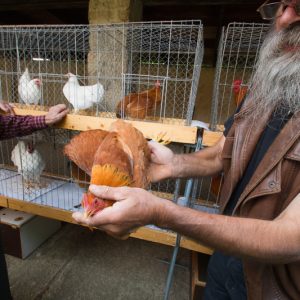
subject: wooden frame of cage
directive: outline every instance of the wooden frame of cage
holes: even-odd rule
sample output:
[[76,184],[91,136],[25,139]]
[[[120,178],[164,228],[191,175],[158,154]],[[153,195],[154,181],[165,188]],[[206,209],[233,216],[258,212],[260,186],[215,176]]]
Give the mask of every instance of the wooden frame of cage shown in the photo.
[[[166,138],[171,142],[183,143],[187,143],[192,144],[196,143],[197,132],[197,128],[195,127],[184,126],[182,122],[179,122],[183,120],[178,120],[177,125],[168,124],[168,120],[165,120],[165,123],[154,122],[132,121],[127,121],[140,130],[147,139],[152,139],[158,136],[159,134],[164,133]],[[94,129],[98,129],[109,130],[110,126],[116,119],[113,118],[88,116],[82,115],[68,114],[64,120],[59,124],[54,127],[58,128],[65,129],[82,131]],[[48,112],[45,111],[29,109],[24,109],[16,107],[14,110],[17,115],[26,115],[39,116],[44,115]]]
[[[163,131],[166,135],[172,142],[194,144],[197,139],[197,127],[192,127],[181,125],[173,125],[150,122],[129,121],[134,126],[140,130],[146,137],[151,138]],[[4,196],[0,196],[0,206],[12,209],[26,212],[70,223],[77,224],[72,218],[72,212],[53,207],[36,204]],[[76,130],[103,129],[108,129],[115,119],[75,115],[69,114],[61,124],[57,125],[57,128]],[[129,236],[135,238],[171,246],[176,246],[176,233],[157,228],[147,227],[141,227],[135,232]],[[193,240],[186,237],[181,237],[180,247],[190,250],[207,254],[211,254],[213,250]],[[211,146],[215,144],[223,133],[219,132],[212,132],[204,130],[202,144],[206,146]],[[33,110],[27,109],[15,108],[16,115],[46,115],[46,111]],[[159,196],[171,200],[173,195],[167,194],[154,192]]]

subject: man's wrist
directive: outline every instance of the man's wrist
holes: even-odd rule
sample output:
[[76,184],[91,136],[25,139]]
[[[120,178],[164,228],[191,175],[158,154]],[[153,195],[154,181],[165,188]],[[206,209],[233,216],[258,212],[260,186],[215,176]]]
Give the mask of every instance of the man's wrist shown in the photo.
[[153,200],[158,202],[154,205],[155,208],[154,213],[153,224],[159,227],[166,228],[170,227],[169,226],[168,222],[169,216],[170,211],[172,211],[172,207],[176,207],[176,206],[172,201],[156,197],[157,198]]
[[170,165],[169,172],[170,172],[169,177],[170,178],[179,178],[180,176],[179,168],[180,166],[180,161],[181,159],[180,154],[174,154],[173,157],[172,161]]

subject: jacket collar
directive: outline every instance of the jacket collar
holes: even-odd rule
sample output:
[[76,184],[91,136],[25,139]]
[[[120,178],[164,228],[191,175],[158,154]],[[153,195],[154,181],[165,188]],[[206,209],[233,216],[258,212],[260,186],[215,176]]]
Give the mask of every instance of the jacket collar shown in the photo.
[[[282,158],[293,145],[300,136],[300,112],[297,112],[287,123],[276,138],[258,166],[255,172],[241,196],[236,206],[236,209],[243,202],[244,202],[247,197],[255,188],[281,160]],[[247,107],[236,115],[235,118],[236,125],[235,138],[236,146],[233,151],[236,149],[236,153],[233,152],[232,160],[233,159],[233,166],[240,166],[240,170],[233,170],[232,176],[237,176],[234,174],[239,174],[239,178],[235,182],[240,179],[249,162],[258,140],[264,130],[267,123],[271,116],[273,110],[271,110],[260,118],[259,122],[254,122],[250,120],[242,122],[245,113],[251,113],[256,106],[252,105]],[[264,193],[272,193],[277,191],[281,187],[270,185],[268,191],[264,190]],[[238,159],[243,161],[237,162]]]

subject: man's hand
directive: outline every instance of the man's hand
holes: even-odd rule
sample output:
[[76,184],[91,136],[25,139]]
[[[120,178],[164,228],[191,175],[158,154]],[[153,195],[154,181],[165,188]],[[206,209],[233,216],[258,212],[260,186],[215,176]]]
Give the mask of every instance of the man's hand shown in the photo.
[[5,112],[10,114],[11,115],[15,115],[14,109],[14,105],[6,102],[4,101],[0,101],[0,109]]
[[119,187],[117,188],[91,185],[89,189],[91,193],[100,198],[108,199],[117,201],[112,206],[104,209],[93,216],[85,219],[84,214],[77,212],[72,215],[76,222],[87,225],[91,227],[96,227],[106,232],[114,237],[123,239],[128,238],[130,233],[131,233],[139,227],[148,224],[155,224],[162,210],[163,210],[164,202],[169,201],[161,199],[142,189],[126,187]]
[[148,143],[151,153],[151,162],[150,166],[148,170],[148,176],[151,182],[157,182],[161,180],[169,178],[174,176],[174,164],[176,155],[169,148],[162,145],[154,141],[153,141],[148,142]]
[[48,113],[46,114],[45,119],[46,124],[50,126],[61,121],[67,114],[69,111],[69,109],[63,104],[59,104],[50,108]]

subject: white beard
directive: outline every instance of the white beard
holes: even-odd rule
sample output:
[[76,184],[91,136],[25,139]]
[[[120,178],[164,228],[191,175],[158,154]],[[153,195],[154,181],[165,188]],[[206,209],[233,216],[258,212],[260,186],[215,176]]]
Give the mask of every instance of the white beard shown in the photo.
[[282,111],[283,114],[300,112],[300,25],[298,23],[290,28],[277,32],[273,29],[266,38],[262,46],[256,68],[256,71],[251,81],[250,88],[251,93],[249,95],[255,103],[256,107],[253,117],[258,117],[270,110],[271,107],[273,110]]

